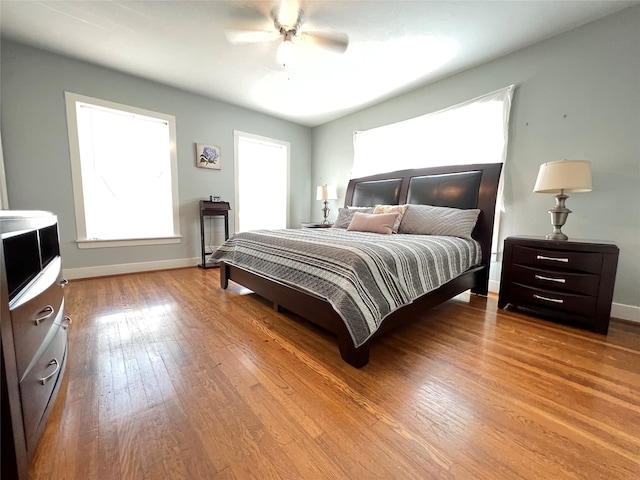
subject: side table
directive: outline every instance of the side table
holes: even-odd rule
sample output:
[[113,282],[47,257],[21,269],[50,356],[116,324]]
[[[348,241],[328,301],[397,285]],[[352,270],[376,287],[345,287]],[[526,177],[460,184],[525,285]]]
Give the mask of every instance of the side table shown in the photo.
[[199,204],[200,216],[201,249],[201,262],[198,266],[204,269],[217,267],[217,265],[207,265],[206,263],[205,252],[204,217],[224,217],[225,235],[225,240],[229,239],[229,232],[228,213],[230,209],[229,202],[220,201],[216,202],[204,200],[200,200]]
[[515,236],[504,240],[504,253],[498,307],[503,308],[510,303],[516,306],[521,306],[563,320],[579,323],[596,332],[606,334],[608,330],[619,251],[615,244],[608,242],[576,241],[559,241],[536,237]]
[[319,222],[302,222],[301,225],[302,228],[330,228],[334,225],[332,224],[326,224]]

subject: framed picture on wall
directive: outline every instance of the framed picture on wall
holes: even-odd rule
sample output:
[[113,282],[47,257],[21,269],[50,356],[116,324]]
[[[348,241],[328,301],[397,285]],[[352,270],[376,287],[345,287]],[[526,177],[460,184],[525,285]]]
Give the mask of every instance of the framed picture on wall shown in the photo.
[[197,144],[197,156],[196,161],[197,167],[212,169],[221,169],[221,150],[219,146],[213,145]]

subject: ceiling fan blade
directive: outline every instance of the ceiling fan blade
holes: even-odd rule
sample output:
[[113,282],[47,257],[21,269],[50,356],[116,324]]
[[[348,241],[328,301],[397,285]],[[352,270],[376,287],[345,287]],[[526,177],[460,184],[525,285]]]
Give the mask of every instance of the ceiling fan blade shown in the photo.
[[301,40],[308,43],[339,53],[344,53],[349,45],[349,40],[348,35],[340,33],[334,34],[306,32],[301,33]]
[[269,31],[257,30],[229,30],[225,32],[225,36],[228,42],[233,44],[250,43],[256,43],[274,40],[280,38],[280,34],[273,30]]

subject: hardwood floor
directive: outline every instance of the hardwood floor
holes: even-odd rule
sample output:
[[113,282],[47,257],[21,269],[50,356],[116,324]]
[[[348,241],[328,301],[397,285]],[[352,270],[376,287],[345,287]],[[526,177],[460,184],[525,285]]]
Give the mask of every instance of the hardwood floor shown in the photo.
[[293,315],[274,313],[269,303],[232,283],[226,292],[218,287],[218,271],[192,268],[69,282],[65,291],[67,312],[73,317],[66,379],[31,465],[32,479],[376,479],[640,479],[640,326],[613,320],[607,337],[508,311],[497,310],[495,297],[451,301],[425,314],[423,318],[373,343],[369,364],[358,370],[341,361],[334,337]]

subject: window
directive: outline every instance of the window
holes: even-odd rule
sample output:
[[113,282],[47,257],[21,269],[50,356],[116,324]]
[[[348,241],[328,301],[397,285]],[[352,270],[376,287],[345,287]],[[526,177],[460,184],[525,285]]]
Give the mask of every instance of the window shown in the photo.
[[504,162],[506,157],[510,106],[514,86],[511,86],[458,105],[439,111],[404,121],[360,132],[354,133],[354,167],[353,176],[358,177],[396,170],[448,165]]
[[290,143],[241,132],[234,131],[235,152],[236,202],[236,215],[235,224],[237,232],[260,229],[280,229],[287,228],[288,221],[289,175],[289,159]]
[[178,208],[178,195],[175,117],[71,93],[65,92],[76,217],[78,247],[83,248],[170,243],[178,243],[180,239]]
[[[440,111],[393,124],[354,133],[354,167],[352,176],[357,177],[397,170],[452,165],[505,162],[507,154],[510,109],[514,85],[502,89]],[[502,176],[498,189],[492,248],[494,255],[500,248],[498,238],[499,232],[500,212],[504,211],[502,194],[503,188]]]

